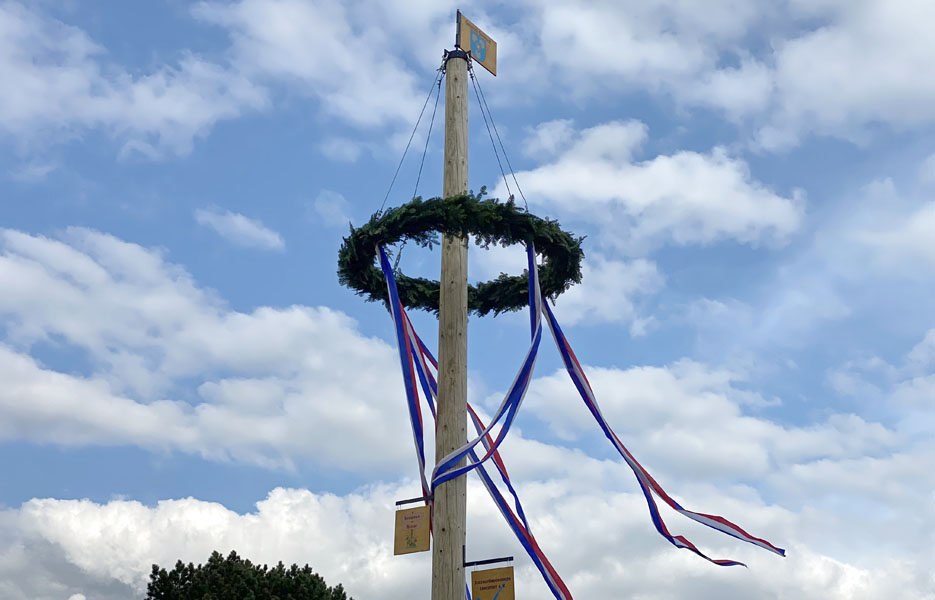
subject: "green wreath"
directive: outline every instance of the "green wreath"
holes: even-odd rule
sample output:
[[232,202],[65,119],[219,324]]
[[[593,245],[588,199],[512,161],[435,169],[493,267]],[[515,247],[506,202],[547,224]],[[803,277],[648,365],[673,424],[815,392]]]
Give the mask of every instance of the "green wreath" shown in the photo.
[[[479,194],[469,193],[448,198],[414,199],[409,203],[374,214],[368,223],[356,229],[352,226],[339,251],[338,270],[339,282],[370,301],[388,301],[386,282],[381,270],[374,265],[377,245],[387,246],[400,241],[410,241],[429,248],[438,243],[438,232],[474,237],[476,243],[486,248],[492,244],[505,246],[517,243],[533,243],[536,251],[544,256],[544,264],[539,268],[540,288],[545,297],[554,297],[581,281],[582,237],[575,237],[561,229],[557,221],[540,218],[517,208],[512,201],[501,203],[494,199],[483,199],[487,189],[482,188]],[[495,280],[468,286],[468,310],[479,316],[517,310],[528,306],[528,273],[513,277],[502,273]],[[396,272],[399,297],[405,307],[438,312],[439,281],[412,277]]]

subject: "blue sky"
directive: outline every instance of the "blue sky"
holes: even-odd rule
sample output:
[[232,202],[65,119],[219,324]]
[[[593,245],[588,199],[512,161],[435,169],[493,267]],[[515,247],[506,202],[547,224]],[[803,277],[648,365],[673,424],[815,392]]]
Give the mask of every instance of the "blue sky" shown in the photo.
[[[576,597],[833,598],[933,598],[935,361],[935,200],[935,85],[930,73],[932,6],[915,0],[737,2],[559,3],[525,0],[511,5],[483,2],[459,8],[498,42],[498,76],[477,72],[531,210],[586,238],[583,282],[558,299],[554,310],[588,372],[606,416],[633,452],[673,496],[689,508],[721,514],[790,551],[783,560],[666,514],[668,525],[714,555],[745,560],[751,569],[719,569],[669,545],[653,532],[639,489],[576,397],[552,346],[544,345],[524,408],[503,452],[540,542]],[[359,598],[400,598],[427,593],[429,555],[391,556],[392,501],[419,493],[390,321],[382,306],[364,302],[336,282],[336,256],[348,222],[361,223],[379,208],[453,30],[456,5],[446,2],[275,0],[130,3],[0,1],[0,436],[0,597],[77,599],[141,597],[152,562],[203,561],[212,550],[235,550],[259,562],[306,562]],[[471,320],[469,358],[470,400],[489,414],[508,386],[525,350],[523,315]],[[469,555],[522,554],[480,489],[469,487]],[[470,187],[507,195],[472,91],[470,119]],[[471,249],[473,280],[523,269],[523,249]],[[430,111],[419,129],[387,204],[406,203],[413,193]],[[434,197],[441,188],[442,118],[439,108],[417,193]],[[439,253],[406,247],[401,264],[406,272],[436,274]],[[529,562],[517,559],[518,589],[531,598],[548,593]],[[436,338],[434,317],[413,315],[424,339]]]

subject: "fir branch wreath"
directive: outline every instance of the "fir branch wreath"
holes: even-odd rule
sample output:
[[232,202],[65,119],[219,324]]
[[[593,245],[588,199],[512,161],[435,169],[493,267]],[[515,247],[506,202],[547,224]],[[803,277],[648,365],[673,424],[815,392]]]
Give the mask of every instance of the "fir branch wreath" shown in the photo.
[[[386,282],[381,270],[374,266],[377,245],[387,246],[402,241],[430,248],[439,242],[438,233],[473,236],[476,244],[486,248],[491,245],[534,244],[536,251],[545,258],[539,272],[541,292],[547,297],[554,298],[581,280],[582,237],[576,237],[562,230],[557,221],[538,217],[516,207],[513,201],[500,202],[495,199],[484,199],[486,188],[482,188],[479,194],[470,193],[447,198],[415,199],[403,205],[374,213],[366,224],[358,228],[351,227],[349,236],[344,238],[338,257],[338,281],[370,301],[388,301]],[[468,286],[468,311],[480,316],[518,310],[528,306],[527,272],[522,275],[500,274],[495,280]],[[439,284],[437,280],[409,277],[397,271],[396,280],[400,299],[405,307],[438,312]]]

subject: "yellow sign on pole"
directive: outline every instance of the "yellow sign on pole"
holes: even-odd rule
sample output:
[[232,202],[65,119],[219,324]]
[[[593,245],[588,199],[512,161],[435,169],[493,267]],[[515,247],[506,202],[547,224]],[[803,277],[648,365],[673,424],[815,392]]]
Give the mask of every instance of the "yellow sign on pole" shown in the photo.
[[474,600],[515,600],[514,589],[514,577],[513,566],[471,572],[471,595]]
[[396,511],[394,546],[394,555],[399,555],[430,550],[430,509],[427,505],[414,508]]
[[496,75],[497,44],[468,19],[458,12],[458,44],[462,50],[469,51],[473,59],[494,75]]

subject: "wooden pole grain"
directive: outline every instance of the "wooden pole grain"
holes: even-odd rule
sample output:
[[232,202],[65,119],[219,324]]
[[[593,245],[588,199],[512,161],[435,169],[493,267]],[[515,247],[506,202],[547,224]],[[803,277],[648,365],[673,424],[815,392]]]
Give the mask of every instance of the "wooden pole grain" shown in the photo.
[[[467,353],[467,238],[444,235],[442,241],[441,278],[439,306],[439,338],[438,395],[436,441],[436,461],[466,443]],[[432,600],[461,600],[465,597],[464,556],[466,509],[466,479],[463,475],[438,486],[434,493],[433,523]],[[445,198],[467,192],[468,188],[468,63],[465,54],[457,50],[450,54],[446,62],[445,140],[443,193]]]

